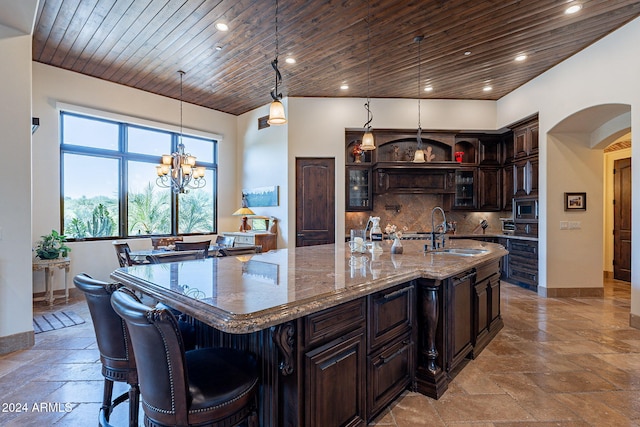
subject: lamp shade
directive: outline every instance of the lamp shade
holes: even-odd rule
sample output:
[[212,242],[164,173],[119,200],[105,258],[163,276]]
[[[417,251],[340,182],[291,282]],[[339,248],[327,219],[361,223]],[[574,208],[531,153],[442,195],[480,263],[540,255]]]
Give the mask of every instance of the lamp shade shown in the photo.
[[363,150],[374,150],[375,148],[374,137],[371,131],[367,130],[364,134],[362,139],[362,143],[360,148]]
[[274,100],[270,105],[269,118],[267,122],[271,125],[279,125],[286,124],[287,120],[285,116],[284,105],[278,100]]
[[413,161],[415,163],[423,163],[425,162],[424,151],[421,149],[419,149],[415,151],[415,153]]
[[242,216],[251,215],[255,215],[255,214],[250,208],[246,207],[242,207],[233,213],[233,215],[244,215]]

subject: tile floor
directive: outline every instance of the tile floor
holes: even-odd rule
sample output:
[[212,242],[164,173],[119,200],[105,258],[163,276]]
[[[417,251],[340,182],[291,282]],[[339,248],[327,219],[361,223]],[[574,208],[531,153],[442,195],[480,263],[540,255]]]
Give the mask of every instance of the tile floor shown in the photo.
[[[502,305],[505,327],[476,360],[470,362],[452,382],[442,398],[435,400],[407,391],[371,425],[405,427],[422,426],[525,427],[640,426],[640,331],[629,327],[630,298],[629,283],[610,281],[605,284],[605,298],[544,299],[529,291],[503,282]],[[67,306],[86,320],[85,324],[36,335],[36,344],[33,348],[0,357],[0,426],[50,425],[61,426],[96,426],[102,391],[99,357],[85,300],[75,300]],[[112,422],[116,425],[126,426],[126,404],[113,415]],[[25,412],[16,412],[16,404],[26,408]],[[47,311],[49,307],[37,306],[36,311]],[[64,307],[64,303],[57,303],[54,310]],[[115,391],[125,391],[120,385]]]

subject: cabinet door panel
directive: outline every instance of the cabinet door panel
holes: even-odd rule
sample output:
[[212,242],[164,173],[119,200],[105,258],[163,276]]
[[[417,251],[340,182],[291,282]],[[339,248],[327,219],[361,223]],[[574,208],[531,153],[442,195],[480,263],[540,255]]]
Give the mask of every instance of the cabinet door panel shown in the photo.
[[335,340],[319,348],[306,353],[305,358],[306,369],[305,388],[306,426],[322,427],[331,426],[366,426],[365,397],[365,347],[364,330],[361,329],[341,338]]
[[368,419],[372,418],[381,410],[385,407],[411,383],[414,366],[414,346],[408,333],[400,339],[393,343],[383,347],[368,358]]
[[479,194],[478,209],[482,211],[499,211],[501,207],[501,192],[502,190],[500,169],[490,168],[481,168],[478,170]]
[[512,211],[512,203],[515,192],[514,187],[514,165],[508,165],[503,168],[503,180],[502,185],[503,189],[502,202],[502,210],[508,211]]

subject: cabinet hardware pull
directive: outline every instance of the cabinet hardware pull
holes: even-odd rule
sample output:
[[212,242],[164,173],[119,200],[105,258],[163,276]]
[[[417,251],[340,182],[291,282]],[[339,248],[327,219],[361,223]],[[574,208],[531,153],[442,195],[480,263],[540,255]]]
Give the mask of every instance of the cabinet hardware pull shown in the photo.
[[454,277],[455,281],[460,282],[464,281],[473,277],[476,275],[476,271],[474,270],[464,276],[460,277]]
[[405,288],[397,290],[388,294],[384,295],[382,298],[385,302],[398,297],[401,295],[409,292],[411,288],[409,287],[405,287]]
[[389,356],[386,357],[381,355],[379,360],[381,360],[383,365],[388,363],[401,354],[407,350],[407,346],[405,345]]

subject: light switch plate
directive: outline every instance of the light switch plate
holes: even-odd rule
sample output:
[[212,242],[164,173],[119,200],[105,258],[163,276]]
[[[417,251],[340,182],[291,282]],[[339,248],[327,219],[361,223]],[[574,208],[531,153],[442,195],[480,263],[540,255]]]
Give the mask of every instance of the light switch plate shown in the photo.
[[570,221],[569,224],[569,229],[581,229],[581,222],[579,221]]
[[569,228],[568,221],[560,221],[560,229],[563,230],[567,230]]

